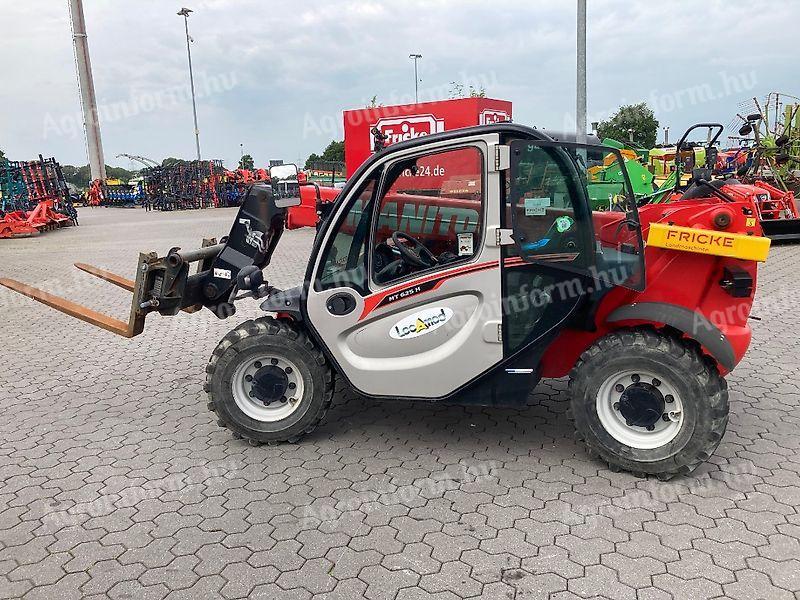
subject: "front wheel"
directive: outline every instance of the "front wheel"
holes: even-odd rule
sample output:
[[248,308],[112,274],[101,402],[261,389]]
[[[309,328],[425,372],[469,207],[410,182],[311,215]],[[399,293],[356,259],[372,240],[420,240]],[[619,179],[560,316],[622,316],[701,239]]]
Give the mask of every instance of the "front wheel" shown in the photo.
[[324,416],[331,403],[333,388],[331,371],[323,355],[302,329],[281,320],[265,317],[243,323],[224,337],[216,347],[208,364],[205,389],[209,397],[208,408],[217,414],[218,424],[231,430],[235,436],[244,438],[254,445],[262,443],[295,442],[315,428]]
[[688,474],[710,457],[722,439],[728,420],[728,396],[726,383],[714,366],[689,342],[648,330],[613,333],[599,340],[583,354],[570,375],[571,409],[577,431],[588,447],[613,467],[643,475],[652,474],[666,480],[678,474]]

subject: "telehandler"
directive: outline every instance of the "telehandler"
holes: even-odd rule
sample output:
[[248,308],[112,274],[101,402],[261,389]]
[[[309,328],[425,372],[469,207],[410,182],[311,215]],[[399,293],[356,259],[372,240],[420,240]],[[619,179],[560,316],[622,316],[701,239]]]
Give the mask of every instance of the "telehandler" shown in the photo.
[[[132,312],[127,323],[8,279],[0,283],[61,311],[125,337],[141,334],[147,314],[172,315],[205,307],[221,318],[231,317],[239,300],[258,297],[267,316],[239,324],[219,342],[207,365],[205,392],[220,425],[255,445],[297,441],[316,428],[332,402],[334,372],[364,397],[435,401],[450,400],[487,405],[523,405],[540,378],[569,377],[569,395],[575,427],[589,449],[615,468],[666,479],[691,472],[712,454],[722,439],[728,419],[728,393],[724,377],[743,357],[752,337],[748,319],[756,286],[757,263],[766,259],[770,241],[762,236],[751,200],[731,201],[717,194],[638,207],[626,174],[623,199],[606,211],[591,211],[586,173],[613,153],[621,165],[624,159],[616,148],[561,141],[529,126],[501,123],[437,133],[400,142],[374,154],[350,177],[316,236],[303,285],[282,291],[266,283],[263,273],[282,235],[287,209],[300,201],[279,195],[266,183],[252,185],[227,237],[190,252],[175,248],[166,255],[140,254],[135,282],[85,264],[78,267],[133,292]],[[702,171],[688,190],[705,188]]]

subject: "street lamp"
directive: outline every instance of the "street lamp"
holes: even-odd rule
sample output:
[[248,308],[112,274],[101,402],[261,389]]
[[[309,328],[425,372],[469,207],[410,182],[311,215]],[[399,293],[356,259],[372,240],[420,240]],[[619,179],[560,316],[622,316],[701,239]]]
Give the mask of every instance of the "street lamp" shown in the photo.
[[419,83],[418,74],[418,68],[417,64],[418,60],[424,57],[420,54],[413,53],[409,54],[409,58],[414,61],[414,68],[415,90],[415,103],[419,103],[418,96],[418,81]]
[[669,126],[665,126],[663,129],[664,135],[664,145],[667,146],[669,145]]
[[201,161],[201,156],[197,115],[195,92],[190,45],[191,41],[193,41],[189,34],[188,25],[188,18],[193,9],[183,8],[177,12],[177,16],[183,16],[185,21],[185,28],[188,60],[193,112],[194,126],[196,141],[197,162]]
[[576,141],[579,143],[586,143],[587,118],[587,69],[586,64],[587,58],[586,39],[587,21],[586,17],[587,13],[587,0],[577,0],[577,12],[576,75]]

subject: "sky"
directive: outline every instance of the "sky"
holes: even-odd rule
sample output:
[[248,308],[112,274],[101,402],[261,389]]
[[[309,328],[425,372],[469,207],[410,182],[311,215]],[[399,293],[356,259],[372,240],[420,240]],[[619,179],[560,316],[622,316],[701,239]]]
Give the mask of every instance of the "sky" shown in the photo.
[[[515,122],[558,130],[574,129],[576,12],[575,0],[470,1],[466,0],[405,0],[401,2],[272,0],[84,0],[89,45],[107,164],[131,168],[137,165],[116,155],[126,153],[159,160],[170,155],[189,159],[195,155],[184,24],[176,12],[184,5],[194,10],[189,20],[203,158],[217,158],[234,167],[242,149],[263,166],[270,158],[302,163],[311,152],[319,152],[333,139],[342,139],[342,110],[366,106],[374,96],[384,105],[413,101],[414,75],[409,53],[419,53],[420,101],[448,98],[453,83],[485,89],[487,96],[512,101]],[[731,122],[742,103],[775,90],[800,96],[796,64],[796,26],[800,12],[800,0],[674,0],[666,1],[588,0],[588,121],[606,119],[620,104],[647,101],[673,138],[695,121]],[[0,0],[0,148],[15,161],[53,155],[63,164],[87,164],[67,0]]]

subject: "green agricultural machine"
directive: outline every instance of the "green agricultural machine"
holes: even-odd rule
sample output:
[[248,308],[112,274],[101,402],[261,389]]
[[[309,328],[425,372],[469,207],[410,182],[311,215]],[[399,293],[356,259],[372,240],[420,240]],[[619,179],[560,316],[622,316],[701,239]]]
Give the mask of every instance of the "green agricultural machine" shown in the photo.
[[737,113],[737,118],[743,121],[738,133],[743,139],[753,135],[750,164],[750,177],[765,180],[785,191],[800,192],[800,98],[780,93],[770,93],[762,104],[758,99],[753,98],[746,116]]
[[[647,158],[647,151],[637,148],[631,148],[616,140],[607,138],[602,141],[602,146],[615,149],[620,153],[615,153],[611,151],[600,156],[591,157],[588,172],[590,179],[587,186],[593,210],[613,210],[619,203],[625,181],[623,170],[623,165],[632,185],[633,191],[637,198],[651,195],[658,189],[654,183],[654,175],[643,163]],[[623,164],[619,162],[617,155],[623,156]]]

